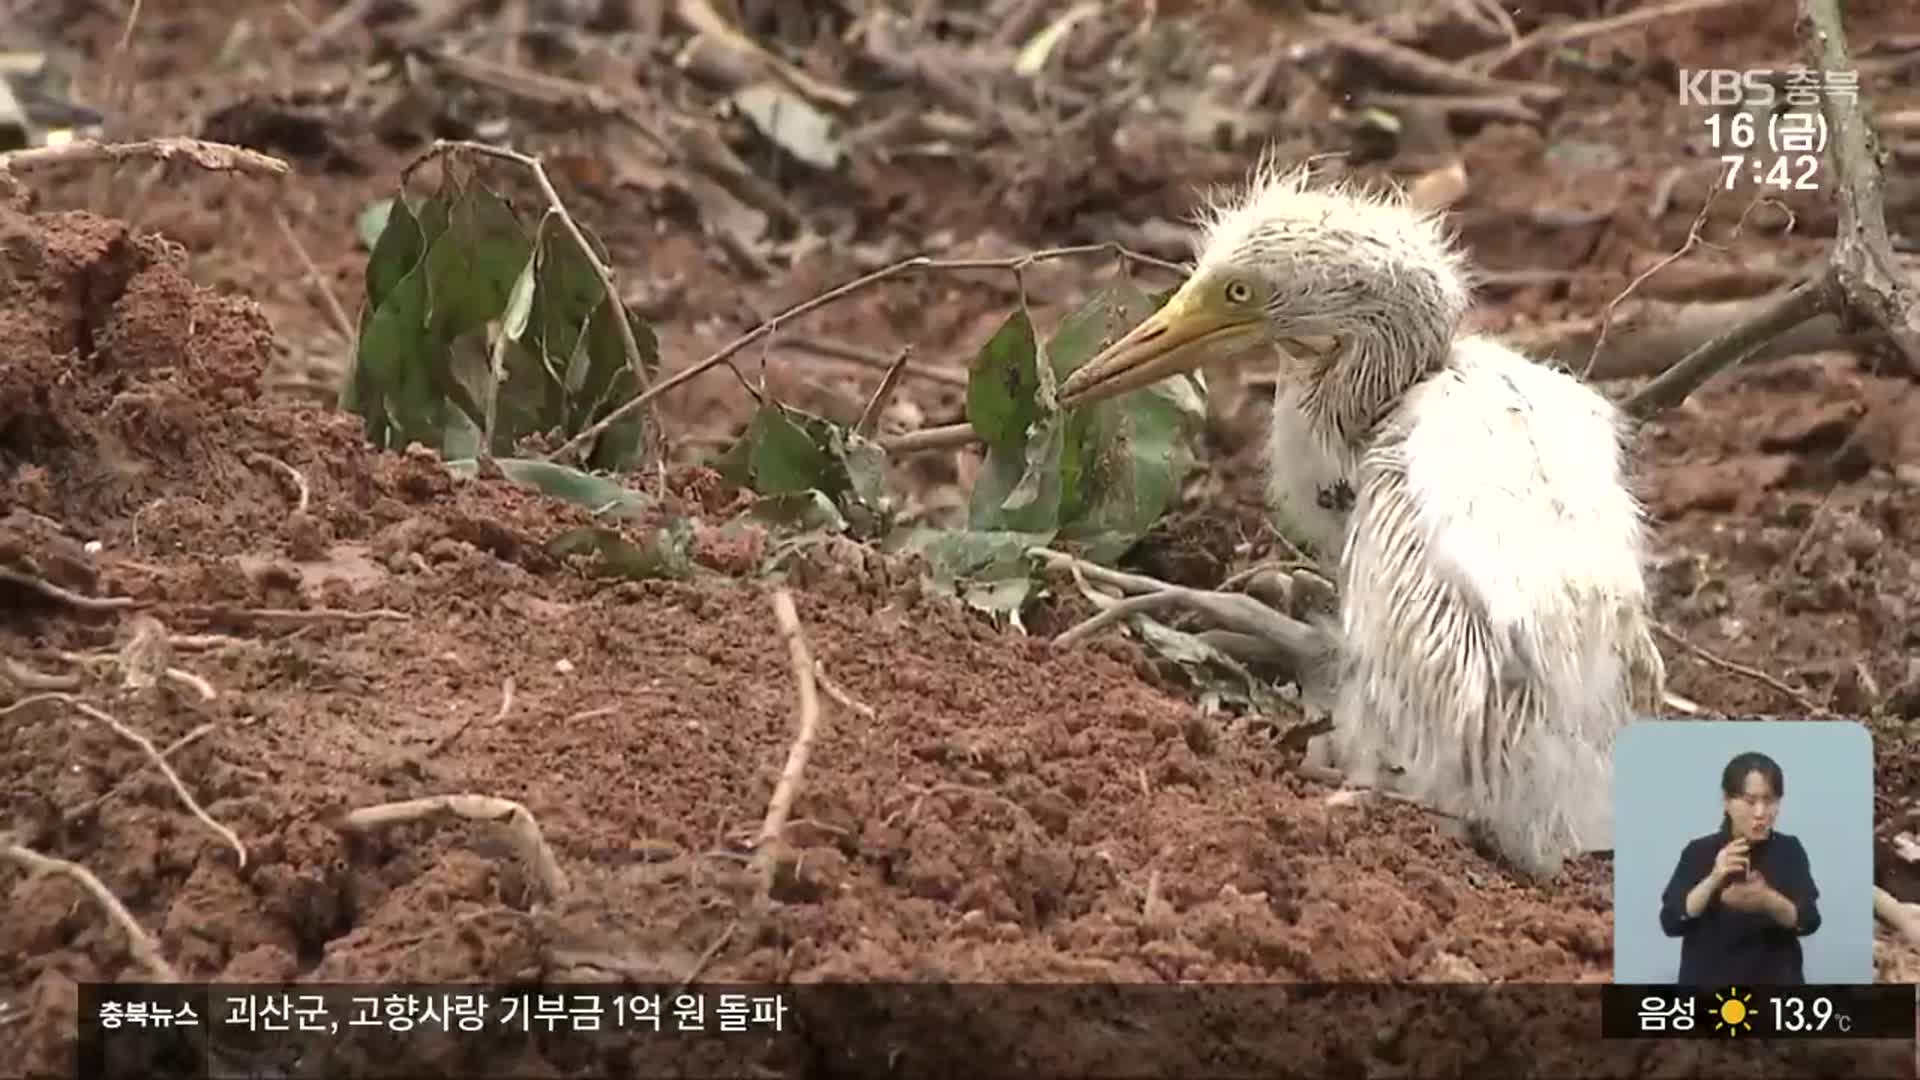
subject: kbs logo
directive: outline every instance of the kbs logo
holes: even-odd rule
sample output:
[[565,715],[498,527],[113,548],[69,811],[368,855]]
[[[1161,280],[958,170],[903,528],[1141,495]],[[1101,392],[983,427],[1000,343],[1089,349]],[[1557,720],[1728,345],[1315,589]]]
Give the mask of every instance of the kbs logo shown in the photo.
[[1731,106],[1770,107],[1783,98],[1790,106],[1805,107],[1817,105],[1823,92],[1836,98],[1851,100],[1857,97],[1859,76],[1856,71],[1821,72],[1803,68],[1785,69],[1681,69],[1679,73],[1679,93],[1682,104],[1723,108]]

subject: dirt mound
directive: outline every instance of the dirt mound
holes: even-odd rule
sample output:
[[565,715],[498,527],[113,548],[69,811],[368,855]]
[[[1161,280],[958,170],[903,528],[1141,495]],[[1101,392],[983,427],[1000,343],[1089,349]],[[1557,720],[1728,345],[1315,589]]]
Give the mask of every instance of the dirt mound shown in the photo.
[[[172,633],[171,665],[206,681],[211,701],[176,680],[127,690],[113,658],[132,632],[115,614],[9,591],[0,638],[41,670],[162,747],[213,725],[169,757],[190,792],[246,846],[245,867],[124,738],[56,699],[13,709],[0,774],[17,842],[92,869],[190,979],[495,980],[567,971],[589,956],[629,977],[678,980],[745,910],[740,854],[757,829],[792,734],[793,685],[761,585],[707,572],[689,583],[608,585],[561,564],[542,545],[580,515],[499,480],[456,481],[430,456],[367,451],[353,418],[255,397],[273,340],[252,302],[195,287],[178,247],[95,216],[71,213],[5,216],[4,412],[0,417],[5,563],[87,597],[133,598]],[[1264,734],[1201,715],[1176,692],[1142,681],[1145,659],[1119,644],[1068,652],[1006,633],[863,562],[822,555],[801,567],[800,618],[826,671],[874,714],[830,710],[795,811],[775,915],[731,939],[704,966],[705,979],[1192,980],[1486,978],[1598,980],[1608,965],[1605,866],[1579,867],[1574,885],[1550,894],[1517,886],[1408,807],[1331,807]],[[28,987],[23,1038],[33,1070],[65,1071],[79,980],[138,977],[126,940],[71,880],[1,868],[0,980]],[[339,810],[458,791],[520,800],[538,820],[573,885],[561,902],[533,911],[538,883],[488,827],[416,825],[351,842],[328,824]]]

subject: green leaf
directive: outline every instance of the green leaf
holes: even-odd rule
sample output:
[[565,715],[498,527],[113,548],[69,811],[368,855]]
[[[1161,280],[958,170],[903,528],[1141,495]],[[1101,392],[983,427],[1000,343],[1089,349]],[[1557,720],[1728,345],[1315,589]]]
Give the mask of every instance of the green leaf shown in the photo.
[[1041,412],[1037,403],[1036,338],[1032,325],[1024,311],[1016,310],[980,349],[970,369],[966,405],[967,422],[989,448],[1021,451],[1028,431]]
[[716,467],[729,482],[764,495],[781,495],[812,491],[820,493],[844,514],[852,513],[863,525],[884,518],[889,508],[884,489],[887,461],[883,448],[848,428],[771,401],[756,412],[745,434],[716,461]]
[[391,199],[386,201],[390,208],[383,213],[382,227],[369,246],[370,252],[365,273],[367,309],[370,313],[379,307],[404,277],[415,270],[427,248],[420,224],[404,202]]
[[548,550],[557,556],[596,555],[601,562],[601,574],[637,580],[669,579],[682,580],[692,576],[694,569],[692,557],[693,526],[687,519],[677,518],[668,524],[652,531],[642,543],[631,542],[612,529],[596,526],[585,526],[562,533],[549,542]]
[[[586,508],[598,515],[620,518],[636,518],[655,505],[650,497],[610,479],[593,475],[573,468],[537,459],[513,458],[495,458],[494,463],[507,478],[517,483]],[[447,461],[446,466],[453,475],[470,478],[478,474],[478,461],[472,458]]]

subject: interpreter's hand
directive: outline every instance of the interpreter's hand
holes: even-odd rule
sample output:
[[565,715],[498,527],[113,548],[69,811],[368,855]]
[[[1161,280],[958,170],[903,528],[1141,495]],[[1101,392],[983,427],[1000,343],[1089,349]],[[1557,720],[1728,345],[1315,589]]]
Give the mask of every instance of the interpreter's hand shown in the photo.
[[1734,910],[1755,911],[1764,909],[1774,893],[1764,876],[1756,869],[1750,869],[1744,879],[1728,886],[1721,894],[1721,901]]
[[1716,856],[1711,873],[1719,881],[1723,883],[1742,876],[1749,870],[1748,841],[1742,838],[1736,838],[1722,848]]

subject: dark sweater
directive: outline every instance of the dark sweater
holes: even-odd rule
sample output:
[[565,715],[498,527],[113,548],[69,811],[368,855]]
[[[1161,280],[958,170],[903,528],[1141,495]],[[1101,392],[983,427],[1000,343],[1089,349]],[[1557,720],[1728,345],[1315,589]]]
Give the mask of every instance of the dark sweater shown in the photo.
[[1822,920],[1815,902],[1818,896],[1806,850],[1795,836],[1777,832],[1749,848],[1749,867],[1762,875],[1770,887],[1794,902],[1798,917],[1796,927],[1786,929],[1765,911],[1738,911],[1724,906],[1717,892],[1699,916],[1686,916],[1686,894],[1711,872],[1717,853],[1733,839],[1725,823],[1717,832],[1691,840],[1682,851],[1663,895],[1659,921],[1667,936],[1682,938],[1678,985],[1798,985],[1804,983],[1802,947],[1799,938],[1817,932]]

